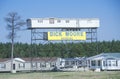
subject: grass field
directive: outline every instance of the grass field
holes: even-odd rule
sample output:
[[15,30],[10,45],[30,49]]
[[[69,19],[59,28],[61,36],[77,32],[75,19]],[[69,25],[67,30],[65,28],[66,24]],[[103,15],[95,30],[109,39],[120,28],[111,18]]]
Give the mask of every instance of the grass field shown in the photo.
[[105,71],[103,72],[41,72],[27,73],[20,73],[20,72],[15,74],[7,73],[0,73],[0,79],[120,79],[120,71]]

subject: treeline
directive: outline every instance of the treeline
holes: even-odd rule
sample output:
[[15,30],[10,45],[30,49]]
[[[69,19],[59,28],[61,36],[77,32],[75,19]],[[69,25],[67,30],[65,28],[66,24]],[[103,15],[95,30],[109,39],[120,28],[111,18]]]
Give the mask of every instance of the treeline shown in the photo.
[[[92,56],[100,53],[107,52],[120,52],[120,41],[116,41],[112,40],[114,41],[106,41],[100,42],[94,43],[96,42],[90,43],[87,42],[81,43],[82,42],[78,43],[56,43],[40,44],[36,44],[30,45],[32,44],[15,43],[14,48],[14,57],[78,57],[85,56],[89,57],[87,56]],[[10,58],[11,54],[11,43],[0,43],[0,58]]]

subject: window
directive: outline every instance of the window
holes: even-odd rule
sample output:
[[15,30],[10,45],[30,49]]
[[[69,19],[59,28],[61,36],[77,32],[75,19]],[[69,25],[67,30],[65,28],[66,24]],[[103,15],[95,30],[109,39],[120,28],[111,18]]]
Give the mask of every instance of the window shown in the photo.
[[94,66],[95,66],[95,60],[93,61],[91,61],[91,65]]
[[62,62],[61,60],[60,65],[62,65],[63,61]]
[[65,61],[65,65],[69,65],[69,61]]
[[43,23],[43,20],[38,20],[38,23]]
[[82,61],[78,61],[78,64],[81,65],[82,63]]
[[75,65],[75,61],[71,61],[71,65]]
[[111,63],[112,66],[117,66],[117,61],[116,60],[112,60]]
[[44,62],[40,63],[40,67],[46,67],[46,63],[42,63]]
[[61,20],[57,20],[57,23],[61,23]]
[[50,66],[51,67],[55,67],[55,63],[52,63],[51,61]]
[[101,66],[101,62],[102,61],[98,60],[98,66]]
[[37,65],[37,63],[32,63],[32,67],[35,68]]
[[19,66],[19,68],[25,68],[25,63],[20,63]]
[[111,66],[111,61],[108,61],[108,66]]
[[69,20],[66,20],[66,23],[69,23]]
[[54,18],[50,18],[49,21],[50,24],[54,24]]
[[6,64],[0,64],[0,69],[5,69],[6,68]]

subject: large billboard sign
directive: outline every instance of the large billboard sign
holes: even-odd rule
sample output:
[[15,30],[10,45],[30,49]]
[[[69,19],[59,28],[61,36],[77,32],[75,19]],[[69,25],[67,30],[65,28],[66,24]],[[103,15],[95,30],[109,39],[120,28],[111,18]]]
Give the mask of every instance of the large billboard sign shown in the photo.
[[52,32],[48,32],[47,35],[48,40],[59,40],[57,41],[62,40],[86,40],[86,32],[74,31],[56,31]]

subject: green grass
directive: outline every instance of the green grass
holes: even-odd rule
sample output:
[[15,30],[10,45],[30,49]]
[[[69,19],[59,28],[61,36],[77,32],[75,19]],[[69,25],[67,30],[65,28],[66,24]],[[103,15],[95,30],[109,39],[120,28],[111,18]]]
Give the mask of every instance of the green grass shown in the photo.
[[104,71],[102,72],[41,72],[27,73],[20,73],[20,72],[15,74],[7,73],[0,73],[0,79],[120,79],[120,71]]

